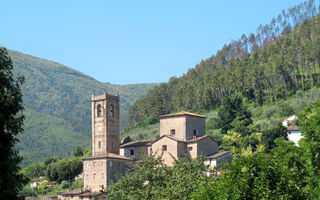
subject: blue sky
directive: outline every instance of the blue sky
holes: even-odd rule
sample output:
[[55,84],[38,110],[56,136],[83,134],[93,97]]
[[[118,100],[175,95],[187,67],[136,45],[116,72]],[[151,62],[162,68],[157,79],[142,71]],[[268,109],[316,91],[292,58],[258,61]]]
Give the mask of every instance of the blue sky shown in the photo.
[[102,82],[108,82],[116,84],[166,82],[172,76],[180,76],[198,63],[214,54],[225,44],[240,37],[243,33],[247,34],[255,31],[259,24],[267,24],[283,10],[302,2],[304,0],[228,0],[220,1],[216,0],[200,1],[183,0],[140,1],[74,0],[12,0],[0,2],[0,22],[1,26],[0,37],[0,45],[35,56],[48,59],[65,65],[80,71]]

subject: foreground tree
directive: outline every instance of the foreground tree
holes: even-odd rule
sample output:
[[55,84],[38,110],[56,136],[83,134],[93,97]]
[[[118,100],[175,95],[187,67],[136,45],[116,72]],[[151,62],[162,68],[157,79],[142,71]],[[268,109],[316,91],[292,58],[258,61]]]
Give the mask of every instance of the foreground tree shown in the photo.
[[196,160],[189,158],[178,160],[172,168],[165,165],[160,157],[148,156],[150,157],[145,158],[142,163],[139,163],[133,166],[132,172],[120,179],[117,183],[110,185],[107,189],[107,197],[113,200],[147,200],[170,199],[189,199],[189,195],[197,189],[197,185],[201,182],[205,182],[207,179],[203,172],[207,169],[204,165],[203,160],[199,159]]
[[22,125],[24,117],[21,111],[23,110],[22,101],[22,95],[20,87],[23,82],[23,77],[14,77],[13,72],[13,65],[6,49],[0,46],[0,199],[17,199],[18,190],[21,190],[26,181],[20,173],[20,169],[19,164],[22,159],[18,152],[13,146],[18,142],[17,135],[23,131]]
[[308,174],[306,180],[307,184],[306,189],[308,193],[310,199],[319,199],[320,197],[320,138],[320,100],[309,107],[305,108],[303,112],[299,114],[299,124],[302,131],[304,137],[300,143],[304,153],[303,157],[307,174]]
[[[278,148],[286,148],[282,151],[278,150],[278,154],[282,155],[281,159],[275,154],[270,154],[264,153],[264,149],[263,146],[259,146],[256,152],[252,152],[251,148],[242,151],[225,170],[224,174],[219,177],[210,179],[210,180],[199,185],[198,190],[192,194],[192,199],[203,200],[240,199],[302,199],[306,199],[306,194],[302,187],[303,184],[299,176],[301,173],[298,168],[287,165],[282,157],[286,155],[280,153],[288,151],[286,142],[283,142],[284,146]],[[293,157],[298,158],[295,154]]]

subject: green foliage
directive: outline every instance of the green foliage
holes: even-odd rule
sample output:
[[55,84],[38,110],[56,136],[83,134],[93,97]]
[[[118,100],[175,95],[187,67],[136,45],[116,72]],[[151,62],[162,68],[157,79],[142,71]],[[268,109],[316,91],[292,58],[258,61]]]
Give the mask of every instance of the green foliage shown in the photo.
[[26,186],[22,188],[22,189],[19,193],[19,197],[23,199],[25,199],[25,197],[35,197],[39,194],[37,194],[37,191],[36,191],[28,185],[26,185]]
[[[194,111],[201,110],[212,110],[221,106],[227,97],[239,94],[243,96],[246,101],[260,106],[290,97],[299,91],[305,91],[311,88],[319,86],[320,42],[319,32],[320,30],[320,17],[315,15],[318,11],[313,0],[306,3],[299,5],[294,9],[290,9],[292,19],[288,20],[281,15],[278,19],[284,21],[278,27],[276,32],[274,23],[279,22],[278,20],[273,20],[273,25],[263,27],[261,26],[257,35],[251,34],[248,38],[245,34],[239,40],[226,45],[215,55],[207,59],[202,61],[194,68],[189,70],[186,74],[179,78],[172,77],[168,83],[162,84],[151,89],[146,96],[138,100],[131,106],[128,117],[129,123],[134,124],[139,122],[143,116],[147,115],[153,117],[183,109]],[[289,115],[295,111],[295,107],[291,105],[284,105],[286,106],[279,110],[281,116]],[[221,130],[224,135],[230,128],[230,123],[227,118],[223,121],[227,122]],[[289,22],[296,22],[294,26],[289,25],[285,26]],[[269,118],[274,113],[270,110],[268,114]],[[278,28],[282,27],[283,34]]]
[[304,138],[301,141],[301,146],[304,151],[304,160],[306,168],[306,171],[308,175],[307,180],[307,186],[306,188],[309,195],[310,199],[320,199],[320,161],[319,157],[320,151],[320,142],[319,144],[320,138],[320,100],[312,105],[304,109],[302,113],[299,114],[299,121],[300,127],[303,133]]
[[21,170],[21,172],[23,175],[31,180],[37,178],[41,176],[45,176],[47,167],[48,166],[42,163],[36,163],[34,164],[33,164]]
[[157,123],[155,124],[143,126],[135,126],[129,127],[122,132],[121,133],[120,137],[123,138],[127,136],[130,136],[131,139],[136,140],[152,140],[158,138],[160,134],[159,123]]
[[206,183],[199,184],[198,191],[192,194],[192,199],[202,200],[219,199],[288,199],[305,199],[306,195],[302,189],[297,187],[301,182],[294,176],[299,171],[288,171],[288,168],[283,166],[281,160],[273,155],[268,154],[258,151],[253,153],[249,148],[240,154],[228,167],[224,174],[216,179],[213,179]]
[[15,146],[24,158],[21,166],[26,166],[36,162],[40,162],[45,158],[51,156],[57,156],[66,157],[70,156],[77,145],[84,148],[90,146],[91,130],[91,110],[90,103],[91,93],[100,94],[106,91],[111,94],[120,94],[121,130],[125,129],[128,109],[135,100],[144,96],[148,90],[158,84],[143,84],[115,85],[107,83],[101,83],[88,76],[70,68],[54,62],[38,58],[12,50],[8,52],[12,58],[14,66],[14,75],[23,74],[25,78],[25,83],[21,88],[24,98],[23,106],[26,108],[24,112],[26,118],[24,124],[24,134],[17,137],[21,142]]
[[191,158],[187,158],[177,161],[173,167],[169,167],[165,165],[160,157],[150,156],[145,158],[142,163],[139,163],[133,166],[133,171],[120,179],[117,183],[113,184],[107,188],[107,194],[110,199],[124,200],[128,199],[132,200],[135,199],[139,200],[178,199],[188,199],[191,193],[196,189],[198,184],[206,179],[205,175],[203,173],[206,169],[203,163],[203,160],[192,160]]
[[77,146],[74,151],[73,154],[74,157],[82,157],[84,154],[83,149],[81,147]]
[[265,146],[267,151],[269,151],[275,147],[276,146],[275,139],[280,137],[284,139],[287,139],[287,128],[282,126],[281,122],[280,124],[279,122],[278,125],[270,129],[264,130],[262,133],[262,142],[263,142]]
[[49,180],[54,181],[58,181],[59,183],[63,181],[72,181],[75,177],[81,173],[83,168],[83,164],[81,159],[77,157],[72,157],[67,159],[67,158],[60,160],[60,161],[49,164],[47,170],[47,174],[46,174]]
[[235,129],[235,130],[243,135],[248,135],[248,131],[247,128],[252,122],[251,118],[252,116],[251,112],[249,112],[242,102],[242,98],[240,96],[236,95],[234,96],[225,98],[221,107],[219,110],[218,115],[219,116],[218,121],[218,127],[216,128],[221,128],[221,132],[222,134],[226,134],[228,130]]
[[0,199],[16,199],[19,191],[23,186],[26,181],[20,172],[20,168],[19,165],[22,159],[18,154],[15,146],[19,141],[17,135],[23,131],[23,122],[24,116],[22,113],[23,108],[22,101],[22,95],[20,87],[24,79],[20,76],[14,77],[13,72],[13,65],[6,49],[0,46],[0,191]]

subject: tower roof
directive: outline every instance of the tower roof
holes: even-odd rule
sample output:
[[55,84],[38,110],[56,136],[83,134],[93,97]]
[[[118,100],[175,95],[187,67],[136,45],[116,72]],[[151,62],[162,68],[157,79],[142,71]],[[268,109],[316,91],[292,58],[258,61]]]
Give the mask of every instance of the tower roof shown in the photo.
[[206,116],[202,115],[189,112],[188,112],[181,110],[183,111],[178,112],[165,115],[161,115],[160,118],[170,117],[179,116],[183,116],[185,115],[197,117],[206,118]]

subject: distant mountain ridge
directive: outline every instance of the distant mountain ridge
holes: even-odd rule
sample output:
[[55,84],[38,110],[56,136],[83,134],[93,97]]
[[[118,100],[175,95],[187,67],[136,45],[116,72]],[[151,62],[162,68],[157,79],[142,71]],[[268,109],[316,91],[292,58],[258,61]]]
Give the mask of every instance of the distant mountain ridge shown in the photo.
[[26,117],[24,125],[25,132],[19,136],[20,142],[17,146],[24,158],[23,165],[27,165],[34,162],[39,161],[48,156],[68,156],[76,146],[86,147],[90,144],[91,134],[91,122],[90,97],[91,93],[100,94],[106,91],[111,94],[120,94],[120,108],[121,124],[123,129],[126,125],[126,119],[129,108],[135,100],[144,96],[148,90],[158,84],[138,84],[118,85],[100,82],[87,75],[58,63],[28,55],[12,50],[8,50],[14,65],[14,73],[23,75],[26,80],[22,87],[24,104]]

